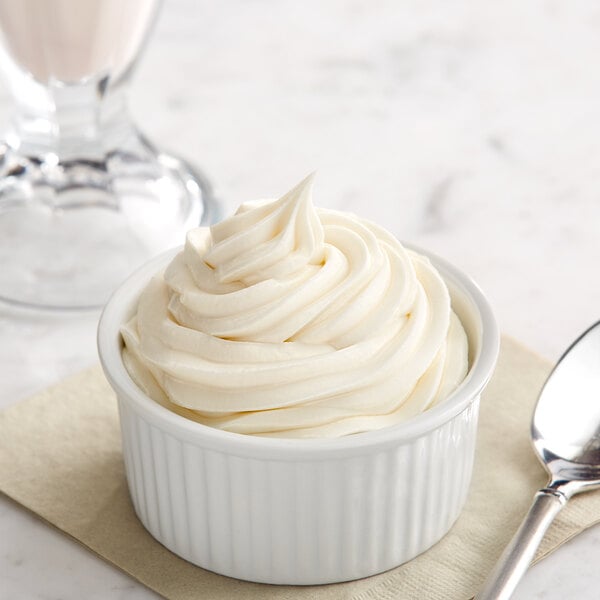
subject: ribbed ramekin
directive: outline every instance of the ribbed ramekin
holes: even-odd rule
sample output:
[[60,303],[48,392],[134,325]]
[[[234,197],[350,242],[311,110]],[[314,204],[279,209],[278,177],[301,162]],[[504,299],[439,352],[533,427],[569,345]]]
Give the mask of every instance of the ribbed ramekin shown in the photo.
[[139,295],[151,277],[169,262],[175,250],[162,255],[137,271],[115,292],[105,308],[99,324],[98,341],[101,363],[118,399],[126,475],[135,512],[147,530],[169,550],[200,567],[235,578],[275,584],[319,584],[351,580],[381,572],[408,561],[433,545],[448,531],[457,518],[466,499],[472,471],[480,395],[494,370],[500,338],[492,311],[481,291],[469,278],[443,260],[417,249],[430,258],[450,288],[453,305],[467,332],[470,348],[470,369],[466,380],[448,399],[424,413],[396,426],[335,439],[297,440],[255,437],[217,430],[179,416],[151,400],[134,383],[123,365],[119,329],[135,312]]

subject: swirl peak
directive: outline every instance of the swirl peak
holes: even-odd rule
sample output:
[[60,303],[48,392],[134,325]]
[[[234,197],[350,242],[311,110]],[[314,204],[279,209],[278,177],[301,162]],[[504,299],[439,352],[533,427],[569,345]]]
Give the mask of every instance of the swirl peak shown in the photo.
[[279,199],[275,201],[244,203],[232,217],[211,227],[212,245],[204,256],[204,262],[215,270],[216,278],[222,283],[241,282],[248,286],[267,279],[281,279],[308,265],[322,263],[324,254],[324,238],[323,227],[312,202],[312,189],[314,178],[313,172]]

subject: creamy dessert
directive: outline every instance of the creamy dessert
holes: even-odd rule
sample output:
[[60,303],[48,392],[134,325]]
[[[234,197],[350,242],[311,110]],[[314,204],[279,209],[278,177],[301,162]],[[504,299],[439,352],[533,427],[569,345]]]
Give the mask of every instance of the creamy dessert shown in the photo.
[[16,64],[39,82],[46,84],[54,80],[66,83],[75,83],[90,77],[110,75],[111,82],[121,77],[131,65],[151,21],[155,18],[160,3],[155,0],[40,0],[0,0],[0,59],[5,52]]
[[464,379],[469,365],[467,336],[453,309],[446,284],[427,258],[407,249],[383,228],[350,214],[312,206],[312,175],[277,201],[244,203],[232,217],[211,227],[190,230],[184,247],[163,273],[157,273],[142,293],[134,317],[122,328],[124,364],[135,382],[151,398],[181,415],[213,427],[244,434],[285,437],[335,437],[377,429],[406,420],[448,397]]

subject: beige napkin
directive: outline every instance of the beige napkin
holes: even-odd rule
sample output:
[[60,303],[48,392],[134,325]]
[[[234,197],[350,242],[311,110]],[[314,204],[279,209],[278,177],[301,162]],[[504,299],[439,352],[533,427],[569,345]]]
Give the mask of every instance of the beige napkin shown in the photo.
[[[229,600],[236,598],[270,600],[299,599],[338,600],[392,599],[467,600],[475,593],[525,513],[536,489],[545,484],[545,473],[532,452],[528,436],[530,418],[536,397],[551,365],[509,339],[504,339],[497,371],[482,400],[478,444],[472,485],[465,510],[449,534],[430,550],[405,565],[373,577],[349,583],[307,587],[276,586],[248,583],[220,576],[194,566],[172,554],[146,533],[134,514],[127,492],[121,455],[116,400],[97,366],[0,413],[0,490],[30,510],[165,597],[178,600],[200,598]],[[600,493],[588,493],[574,498],[550,529],[537,556],[538,561],[568,539],[600,520]]]

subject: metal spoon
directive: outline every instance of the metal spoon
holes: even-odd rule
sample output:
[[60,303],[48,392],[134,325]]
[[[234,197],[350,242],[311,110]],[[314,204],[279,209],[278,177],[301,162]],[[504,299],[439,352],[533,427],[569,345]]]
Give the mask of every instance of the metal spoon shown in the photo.
[[531,427],[531,436],[536,453],[550,475],[550,480],[547,487],[537,492],[530,510],[485,583],[475,600],[505,600],[510,597],[534,556],[536,550],[553,519],[573,494],[600,487],[600,320],[582,334],[565,352],[546,381],[539,396]]

